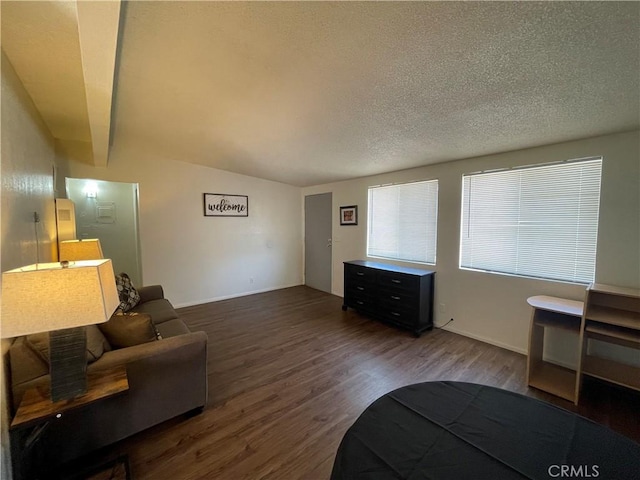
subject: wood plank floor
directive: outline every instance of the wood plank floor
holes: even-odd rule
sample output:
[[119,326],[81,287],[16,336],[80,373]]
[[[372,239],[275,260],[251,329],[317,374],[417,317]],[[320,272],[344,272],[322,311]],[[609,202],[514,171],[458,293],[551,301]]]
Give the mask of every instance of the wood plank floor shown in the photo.
[[189,418],[181,417],[152,428],[114,446],[109,453],[128,453],[134,479],[328,479],[335,453],[344,432],[371,402],[387,392],[408,384],[436,380],[453,380],[487,384],[547,400],[588,417],[640,441],[639,396],[635,393],[594,382],[585,386],[585,401],[576,409],[571,403],[525,386],[525,356],[441,330],[428,331],[418,340],[408,333],[368,319],[352,311],[341,312],[341,298],[305,287],[287,289],[180,309],[179,313],[192,330],[204,330],[209,336],[208,368],[209,403],[202,414]]

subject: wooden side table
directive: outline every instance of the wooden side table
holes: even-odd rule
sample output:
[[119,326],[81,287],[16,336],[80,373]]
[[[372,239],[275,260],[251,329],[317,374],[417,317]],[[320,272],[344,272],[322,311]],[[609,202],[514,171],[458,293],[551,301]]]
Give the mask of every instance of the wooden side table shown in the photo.
[[124,365],[115,368],[102,370],[90,373],[87,379],[87,393],[70,400],[51,402],[49,384],[27,390],[23,397],[12,422],[10,428],[19,441],[12,441],[12,446],[14,465],[14,478],[19,479],[26,478],[35,472],[28,471],[23,464],[40,437],[50,423],[60,418],[67,412],[74,409],[82,408],[88,405],[125,392],[129,389],[127,374]]

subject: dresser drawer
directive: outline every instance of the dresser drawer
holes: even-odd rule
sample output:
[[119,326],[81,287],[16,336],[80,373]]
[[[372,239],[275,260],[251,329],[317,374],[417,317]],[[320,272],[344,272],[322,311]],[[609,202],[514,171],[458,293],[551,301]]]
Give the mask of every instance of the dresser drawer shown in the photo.
[[358,310],[367,311],[371,311],[375,308],[376,302],[376,289],[375,285],[365,283],[361,281],[362,283],[354,285],[350,284],[347,285],[345,291],[345,304]]
[[400,273],[381,271],[378,276],[378,283],[382,286],[415,291],[418,289],[420,280],[419,277]]
[[355,265],[351,265],[345,264],[345,276],[347,279],[348,283],[368,283],[372,284],[376,282],[376,270],[369,268]]
[[400,308],[396,308],[390,307],[386,305],[380,305],[380,316],[384,319],[405,325],[407,326],[414,327],[417,325],[418,317],[418,312],[414,309]]
[[363,283],[352,283],[348,285],[346,291],[348,295],[357,296],[370,296],[372,297],[376,295],[376,288],[375,284],[371,284],[362,282]]
[[376,302],[373,297],[361,296],[352,296],[346,298],[347,305],[357,310],[365,311],[369,312],[374,311],[376,306]]
[[419,305],[419,296],[409,290],[404,290],[400,288],[380,287],[377,297],[380,303],[390,308],[400,308],[412,310],[416,310]]

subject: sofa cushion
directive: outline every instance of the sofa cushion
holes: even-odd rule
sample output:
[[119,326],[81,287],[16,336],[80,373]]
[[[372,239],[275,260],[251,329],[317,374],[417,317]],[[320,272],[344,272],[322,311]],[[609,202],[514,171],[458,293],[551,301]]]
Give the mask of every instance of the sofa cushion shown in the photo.
[[164,298],[164,294],[163,289],[161,285],[149,285],[137,288],[137,290],[140,295],[140,303],[143,303]]
[[156,328],[162,338],[168,338],[176,336],[190,333],[190,331],[186,325],[183,321],[178,319],[173,319],[175,320],[170,320],[157,325],[156,324]]
[[151,316],[153,321],[157,325],[178,318],[178,316],[170,302],[166,299],[160,299],[138,304],[132,311],[138,313],[146,314]]
[[46,331],[42,333],[32,334],[25,337],[25,344],[40,356],[41,359],[49,366],[49,335]]
[[[110,351],[111,347],[105,337],[96,325],[89,325],[85,327],[86,341],[86,359],[89,364],[99,359],[105,351]],[[26,344],[49,366],[49,332],[42,333],[32,334],[25,337]]]
[[120,313],[116,313],[105,323],[99,325],[100,329],[107,339],[113,348],[123,348],[137,345],[157,340],[157,332],[150,316],[145,314],[133,313],[124,314]]
[[132,281],[126,273],[123,272],[115,276],[116,282],[116,286],[118,291],[120,302],[119,308],[124,312],[127,312],[136,306],[140,301],[140,295],[133,285]]

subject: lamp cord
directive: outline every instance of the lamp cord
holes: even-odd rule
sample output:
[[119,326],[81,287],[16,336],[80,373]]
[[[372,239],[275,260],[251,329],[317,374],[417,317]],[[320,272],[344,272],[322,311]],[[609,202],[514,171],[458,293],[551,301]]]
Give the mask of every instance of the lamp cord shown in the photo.
[[39,243],[38,226],[39,221],[40,223],[40,218],[38,213],[34,211],[34,227],[36,243],[36,264],[40,264],[40,256]]
[[440,327],[434,325],[434,328],[439,329],[445,329],[443,328],[447,326],[447,325],[453,321],[453,319],[452,319],[448,321],[444,324],[445,325],[439,326]]

